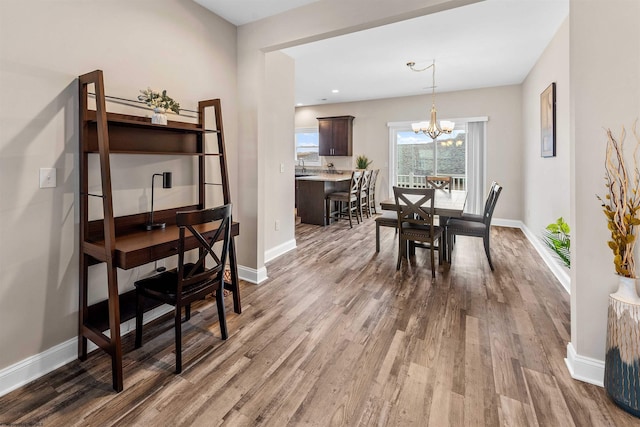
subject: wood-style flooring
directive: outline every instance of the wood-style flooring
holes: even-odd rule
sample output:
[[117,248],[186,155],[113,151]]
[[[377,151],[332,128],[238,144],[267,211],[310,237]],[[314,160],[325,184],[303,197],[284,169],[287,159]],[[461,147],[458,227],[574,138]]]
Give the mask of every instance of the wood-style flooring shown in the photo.
[[416,257],[396,271],[397,238],[392,228],[382,228],[381,253],[375,253],[375,224],[369,219],[350,230],[345,220],[327,227],[297,226],[297,248],[268,264],[269,280],[260,285],[242,284],[243,314],[233,314],[231,300],[227,299],[229,340],[221,341],[213,299],[195,307],[191,321],[184,323],[183,373],[174,375],[173,319],[170,315],[145,327],[143,348],[134,351],[132,335],[124,338],[124,391],[118,394],[111,389],[111,360],[101,351],[91,354],[86,362],[75,361],[11,393],[0,398],[0,425],[87,426],[258,426],[622,426],[639,426],[640,422],[610,403],[603,389],[571,379],[565,364],[566,346],[570,338],[569,298],[520,230],[496,227],[492,231],[492,252],[496,271],[491,273],[479,239],[458,237],[451,268],[438,267],[437,278],[432,283],[427,252],[418,250]]

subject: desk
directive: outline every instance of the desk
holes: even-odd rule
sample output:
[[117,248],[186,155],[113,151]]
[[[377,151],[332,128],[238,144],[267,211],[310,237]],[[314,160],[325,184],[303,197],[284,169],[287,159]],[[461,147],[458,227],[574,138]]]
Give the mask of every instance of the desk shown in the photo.
[[[435,190],[434,209],[435,215],[439,215],[441,223],[445,222],[451,217],[460,217],[464,209],[466,203],[467,191],[455,190],[450,191],[446,190]],[[382,209],[395,211],[396,209],[395,199],[385,199],[380,204]],[[446,246],[446,235],[443,234],[441,248],[444,252],[444,260],[450,261],[445,258],[447,253]],[[417,195],[406,195],[410,199],[418,199],[421,197]]]
[[[197,209],[195,205],[154,212],[156,220],[167,224],[165,229],[144,230],[144,225],[148,217],[147,213],[138,214],[114,218],[116,236],[113,263],[116,268],[129,269],[178,254],[179,229],[176,225],[175,212]],[[82,273],[79,336],[79,358],[84,361],[87,356],[87,337],[112,356],[114,384],[122,388],[122,355],[120,329],[121,322],[134,318],[136,305],[135,289],[121,294],[110,289],[109,296],[107,300],[88,306],[87,301],[87,275]],[[105,262],[105,249],[102,220],[88,222],[88,237],[83,244],[80,264],[89,265]],[[232,271],[232,282],[225,282],[225,289],[232,291],[235,312],[240,313],[241,309],[237,275],[234,271],[237,267],[234,250],[229,252]],[[212,237],[218,228],[218,223],[209,223],[197,227],[204,237]],[[185,247],[190,250],[197,247],[194,236],[185,239]],[[145,312],[162,304],[161,303],[145,299]],[[232,237],[239,235],[239,224],[233,221],[231,231]],[[110,329],[111,339],[102,332]],[[234,245],[233,237],[229,245]]]

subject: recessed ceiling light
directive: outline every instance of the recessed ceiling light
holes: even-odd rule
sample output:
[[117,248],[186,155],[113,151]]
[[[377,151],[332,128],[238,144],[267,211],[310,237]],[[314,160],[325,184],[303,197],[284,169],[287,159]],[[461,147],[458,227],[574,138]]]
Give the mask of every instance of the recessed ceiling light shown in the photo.
[[338,89],[334,89],[333,88],[332,93],[339,93],[339,90]]
[[296,106],[302,106],[305,104],[301,103],[297,103]]

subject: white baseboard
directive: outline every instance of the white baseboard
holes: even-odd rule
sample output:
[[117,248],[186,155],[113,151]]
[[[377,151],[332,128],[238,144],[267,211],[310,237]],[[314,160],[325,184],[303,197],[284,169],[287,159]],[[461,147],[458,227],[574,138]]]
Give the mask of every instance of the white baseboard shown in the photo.
[[497,218],[493,218],[491,222],[491,225],[513,228],[522,228],[523,224],[522,221],[518,220],[503,219]]
[[571,342],[567,346],[567,357],[564,359],[572,378],[598,386],[603,387],[604,385],[604,371],[605,365],[604,361],[578,355],[575,350]]
[[255,284],[259,284],[263,282],[268,279],[266,266],[257,270],[252,268],[238,265],[238,272],[239,278],[248,282]]
[[[0,371],[0,397],[74,360],[78,358],[78,339],[75,337],[33,356],[27,358]],[[145,313],[145,323],[150,322],[167,313],[173,311],[173,306],[163,305]],[[121,336],[129,332],[135,330],[135,318],[121,324]],[[89,340],[88,347],[88,351],[93,351],[98,347]]]
[[269,262],[286,253],[296,248],[296,239],[291,239],[291,240],[277,246],[266,251],[264,256],[265,260],[265,263]]
[[545,263],[564,288],[567,293],[571,294],[571,279],[568,271],[564,266],[560,265],[542,242],[540,238],[533,233],[526,225],[522,224],[521,229],[529,241],[534,247]]

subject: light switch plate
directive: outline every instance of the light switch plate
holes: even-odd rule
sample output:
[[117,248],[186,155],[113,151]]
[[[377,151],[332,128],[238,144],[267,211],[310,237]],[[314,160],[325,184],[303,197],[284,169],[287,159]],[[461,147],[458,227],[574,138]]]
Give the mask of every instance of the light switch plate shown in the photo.
[[280,173],[284,173],[285,169],[285,167],[284,163],[281,163],[280,166]]
[[40,168],[39,180],[40,184],[40,188],[51,188],[56,187],[56,168]]

